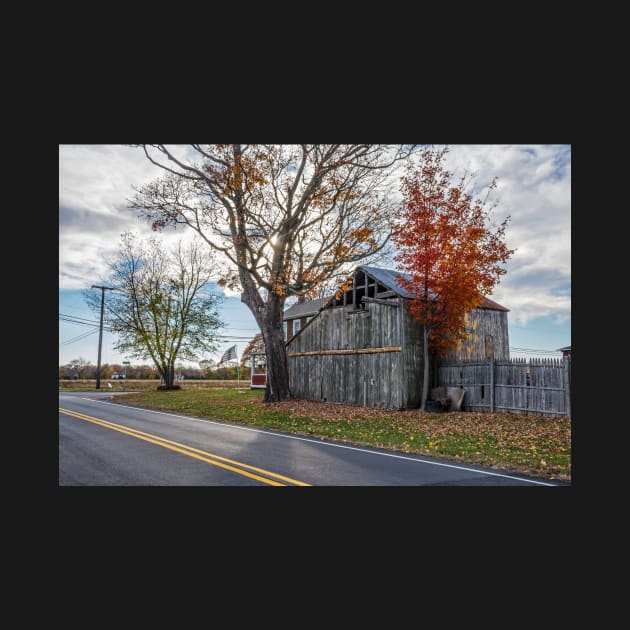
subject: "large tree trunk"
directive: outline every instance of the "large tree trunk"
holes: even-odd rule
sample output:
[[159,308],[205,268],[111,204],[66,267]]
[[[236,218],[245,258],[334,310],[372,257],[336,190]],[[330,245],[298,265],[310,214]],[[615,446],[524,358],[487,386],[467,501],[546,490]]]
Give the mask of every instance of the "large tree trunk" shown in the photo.
[[423,353],[424,357],[423,380],[423,384],[421,404],[421,410],[426,411],[426,402],[428,397],[430,364],[429,360],[428,337],[428,326],[424,325],[423,328]]
[[169,388],[173,387],[175,372],[173,365],[168,366],[163,366],[158,368],[159,373],[161,378],[164,383],[164,387]]
[[291,398],[289,386],[289,379],[287,357],[283,334],[282,326],[278,327],[273,325],[263,326],[263,337],[265,344],[267,368],[267,384],[264,398],[264,402],[277,402]]
[[267,384],[264,398],[264,402],[277,402],[289,399],[291,395],[289,385],[288,364],[283,329],[283,313],[284,299],[277,296],[271,295],[264,309],[261,326],[265,346],[267,367]]
[[239,270],[241,282],[244,290],[241,296],[241,301],[248,306],[257,322],[262,334],[265,345],[267,368],[266,380],[267,384],[263,402],[279,402],[290,398],[288,367],[283,329],[283,317],[285,297],[271,293],[264,302],[250,276]]

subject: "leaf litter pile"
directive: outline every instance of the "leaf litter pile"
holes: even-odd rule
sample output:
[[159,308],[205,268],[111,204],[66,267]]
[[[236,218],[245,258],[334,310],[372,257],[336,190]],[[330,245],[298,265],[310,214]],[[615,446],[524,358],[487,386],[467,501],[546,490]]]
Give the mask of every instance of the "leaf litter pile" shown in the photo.
[[279,403],[263,404],[261,391],[207,390],[184,390],[176,392],[145,392],[116,397],[121,402],[183,413],[355,444],[384,448],[406,453],[428,455],[554,479],[571,480],[571,423],[570,419],[504,413],[454,412],[434,414],[413,410],[396,411],[329,403],[310,402],[296,399]]

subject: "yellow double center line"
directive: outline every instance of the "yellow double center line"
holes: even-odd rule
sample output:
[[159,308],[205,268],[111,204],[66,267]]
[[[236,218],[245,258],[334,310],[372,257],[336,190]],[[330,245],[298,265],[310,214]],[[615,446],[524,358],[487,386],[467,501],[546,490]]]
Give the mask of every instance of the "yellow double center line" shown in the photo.
[[157,445],[162,447],[231,471],[273,486],[284,486],[288,485],[303,486],[309,486],[309,484],[263,469],[217,455],[171,440],[135,429],[59,407],[60,412],[78,419],[96,424]]

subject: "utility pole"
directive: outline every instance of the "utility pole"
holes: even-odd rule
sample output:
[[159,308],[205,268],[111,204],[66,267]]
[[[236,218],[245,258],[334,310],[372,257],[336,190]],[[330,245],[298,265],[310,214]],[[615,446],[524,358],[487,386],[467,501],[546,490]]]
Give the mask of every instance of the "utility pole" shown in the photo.
[[98,356],[97,364],[96,383],[96,389],[100,389],[100,378],[101,356],[102,340],[103,328],[104,306],[104,290],[114,290],[114,288],[109,287],[92,285],[91,289],[94,288],[101,289],[101,298],[100,321],[99,335]]

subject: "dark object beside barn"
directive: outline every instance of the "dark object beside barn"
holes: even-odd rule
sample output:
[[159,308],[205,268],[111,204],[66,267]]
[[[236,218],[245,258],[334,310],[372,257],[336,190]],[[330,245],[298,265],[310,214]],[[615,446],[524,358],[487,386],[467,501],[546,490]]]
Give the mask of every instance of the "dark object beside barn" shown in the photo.
[[461,411],[462,404],[466,390],[460,387],[454,387],[441,386],[431,389],[431,397],[441,403],[443,411]]
[[439,400],[429,399],[426,402],[426,411],[430,413],[440,413],[444,411],[443,404]]

